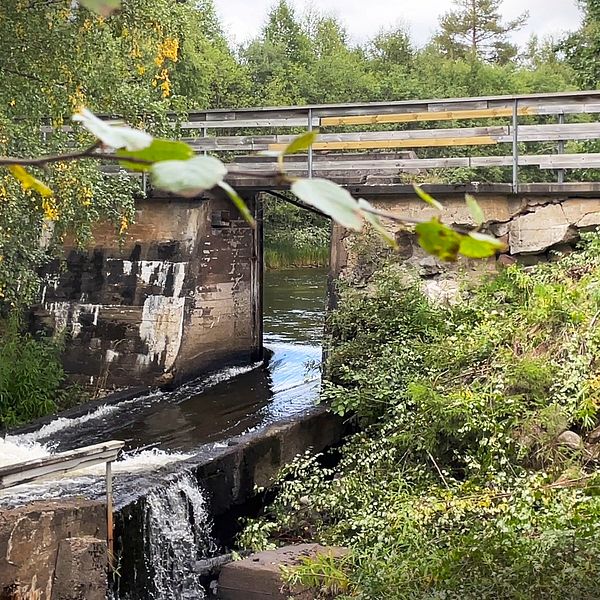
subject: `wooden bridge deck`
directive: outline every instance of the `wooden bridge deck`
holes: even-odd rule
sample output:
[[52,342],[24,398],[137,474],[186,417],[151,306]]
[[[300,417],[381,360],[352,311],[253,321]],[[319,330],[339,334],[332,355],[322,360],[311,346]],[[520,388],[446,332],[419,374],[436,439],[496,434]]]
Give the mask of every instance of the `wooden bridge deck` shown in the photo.
[[242,190],[273,188],[272,182],[260,175],[276,169],[276,161],[265,154],[284,148],[296,135],[307,130],[320,130],[316,142],[308,154],[286,158],[286,169],[292,176],[327,177],[348,187],[388,193],[394,188],[398,191],[413,181],[424,183],[456,182],[469,185],[473,180],[510,185],[513,191],[561,189],[597,193],[594,181],[600,179],[600,91],[359,104],[319,105],[297,107],[215,110],[189,114],[187,121],[180,125],[184,138],[197,152],[215,154],[231,165],[230,181]]

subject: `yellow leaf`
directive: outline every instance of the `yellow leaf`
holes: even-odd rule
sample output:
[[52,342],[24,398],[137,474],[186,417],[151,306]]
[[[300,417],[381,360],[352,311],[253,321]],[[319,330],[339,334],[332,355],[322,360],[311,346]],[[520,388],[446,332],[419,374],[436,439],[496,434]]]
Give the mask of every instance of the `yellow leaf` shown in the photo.
[[19,180],[24,190],[31,189],[39,193],[43,197],[49,197],[53,195],[52,190],[42,182],[33,176],[23,167],[19,165],[8,166],[9,170],[16,179]]

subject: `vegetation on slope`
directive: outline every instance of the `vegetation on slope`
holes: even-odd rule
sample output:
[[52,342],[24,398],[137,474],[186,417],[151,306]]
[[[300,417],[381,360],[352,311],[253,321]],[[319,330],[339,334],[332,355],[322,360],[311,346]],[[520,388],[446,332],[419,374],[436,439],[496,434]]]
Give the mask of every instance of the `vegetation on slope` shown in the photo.
[[[599,30],[598,0],[583,1],[585,21],[580,31],[567,38],[559,53],[551,40],[532,39],[526,48],[516,49],[506,37],[521,23],[503,23],[498,16],[499,0],[460,0],[431,40],[413,40],[402,27],[379,32],[362,45],[352,44],[341,20],[313,11],[303,16],[296,14],[287,0],[276,0],[256,38],[243,47],[231,48],[211,0],[191,0],[175,3],[165,0],[123,0],[121,12],[105,19],[68,0],[28,3],[18,0],[5,0],[0,7],[0,54],[11,59],[0,66],[0,155],[34,156],[71,147],[73,139],[62,133],[40,137],[40,124],[62,126],[67,115],[83,104],[99,113],[118,114],[154,132],[170,132],[164,119],[168,111],[184,112],[202,108],[385,100],[567,90],[578,86],[593,87],[599,82],[594,55]],[[39,266],[61,252],[61,244],[67,234],[86,244],[98,219],[113,222],[116,236],[125,232],[134,218],[134,198],[139,192],[137,184],[128,177],[104,177],[90,160],[76,163],[56,163],[42,173],[55,195],[44,199],[25,189],[5,170],[0,175],[0,319],[23,312],[40,295]],[[324,263],[327,255],[326,227],[291,207],[266,214],[266,260],[270,267]],[[482,37],[471,48],[466,41],[473,26]],[[454,178],[483,180],[479,174],[454,172]],[[480,20],[462,18],[470,12]]]
[[320,586],[323,597],[336,590],[346,597],[385,600],[416,598],[472,599],[595,598],[600,553],[600,478],[597,415],[600,398],[600,236],[591,236],[582,252],[533,268],[509,267],[493,280],[465,292],[462,301],[452,307],[432,306],[408,275],[392,265],[380,268],[367,291],[344,290],[340,308],[329,321],[334,339],[324,399],[341,415],[355,415],[364,428],[341,449],[341,462],[332,470],[320,458],[303,457],[284,472],[278,497],[263,519],[249,523],[242,540],[244,546],[260,547],[292,540],[308,540],[350,547],[350,555],[339,563],[327,558],[305,564],[289,578]]

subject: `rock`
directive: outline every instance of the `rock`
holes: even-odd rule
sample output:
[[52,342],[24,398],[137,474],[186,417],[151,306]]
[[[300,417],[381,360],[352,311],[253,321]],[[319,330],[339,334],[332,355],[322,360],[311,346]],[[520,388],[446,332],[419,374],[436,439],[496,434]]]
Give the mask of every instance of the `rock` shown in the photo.
[[550,262],[556,262],[560,260],[565,256],[572,254],[575,250],[572,245],[566,244],[562,244],[553,248],[549,253],[548,257]]
[[[83,500],[58,500],[60,501],[32,503],[26,506],[13,509],[0,510],[0,599],[13,587],[34,598],[34,590],[43,590],[42,600],[62,600],[61,596],[57,596],[52,588],[60,583],[55,571],[60,566],[59,554],[65,556],[66,548],[61,546],[66,540],[74,538],[83,539],[98,538],[106,534],[106,510],[103,503]],[[86,572],[84,563],[82,561],[78,576],[84,580],[93,579],[92,575]],[[106,586],[101,589],[104,598]]]
[[539,264],[539,263],[548,262],[548,258],[546,254],[529,254],[519,255],[515,258],[517,262],[525,267],[533,267]]
[[287,546],[276,550],[263,552],[253,555],[241,561],[230,563],[222,569],[219,579],[219,599],[224,600],[264,600],[275,599],[284,600],[291,596],[296,600],[314,600],[314,591],[295,589],[288,593],[284,590],[284,583],[281,576],[281,566],[290,567],[300,564],[302,559],[320,554],[331,553],[335,557],[343,556],[347,551],[342,548],[328,548],[315,544],[301,544],[303,545]]
[[543,252],[549,248],[576,239],[577,233],[572,226],[571,222],[566,216],[562,206],[557,204],[551,204],[540,208],[529,214],[519,216],[512,220],[509,227],[509,240],[511,254],[537,254]]
[[426,277],[428,276],[432,276],[442,273],[442,268],[437,259],[433,256],[426,256],[419,261],[419,270],[421,275]]
[[556,442],[560,445],[568,447],[574,450],[582,450],[584,446],[582,438],[576,433],[572,431],[568,430],[562,433],[557,437]]
[[498,257],[498,258],[497,262],[502,265],[505,266],[509,266],[516,263],[516,259],[508,254],[503,254]]
[[489,227],[491,233],[495,236],[499,238],[508,235],[510,223],[508,222],[502,222],[500,223],[492,223]]
[[445,278],[447,279],[434,279],[423,281],[422,286],[423,293],[434,303],[443,304],[454,304],[459,300],[460,294],[460,284],[457,280]]
[[107,549],[105,541],[91,537],[68,538],[60,542],[57,557],[51,600],[105,600],[108,585],[107,578]]
[[587,442],[592,443],[590,444],[595,444],[600,442],[600,426],[599,426],[587,435]]
[[583,228],[592,227],[600,225],[600,199],[584,198],[578,199],[570,199],[564,202],[562,205],[565,216],[570,223],[578,228]]

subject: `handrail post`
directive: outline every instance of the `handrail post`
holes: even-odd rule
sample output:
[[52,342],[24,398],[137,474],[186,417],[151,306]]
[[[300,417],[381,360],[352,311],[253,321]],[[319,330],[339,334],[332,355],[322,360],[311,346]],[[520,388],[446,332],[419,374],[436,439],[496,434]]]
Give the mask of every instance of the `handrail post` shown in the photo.
[[[312,144],[308,150],[308,178],[313,178],[313,159],[314,157]],[[312,108],[308,108],[308,131],[311,132],[313,131],[313,113]]]
[[[565,170],[560,168],[557,173],[557,180],[559,184],[563,184],[564,180]],[[558,154],[564,154],[565,148],[565,144],[564,140],[558,140]],[[563,112],[558,115],[558,124],[562,126],[565,122],[565,116]]]
[[106,507],[107,529],[107,541],[108,563],[110,572],[114,570],[114,534],[113,511],[113,501],[112,478],[112,462],[107,460],[106,465]]
[[[203,127],[202,131],[202,135],[203,139],[206,139],[208,136],[208,132],[207,127]],[[206,148],[205,148],[203,152],[204,156],[207,156],[208,152]]]
[[518,99],[515,98],[513,108],[513,117],[512,121],[513,131],[513,135],[512,178],[512,183],[513,193],[518,193],[519,181],[519,159],[518,136]]

